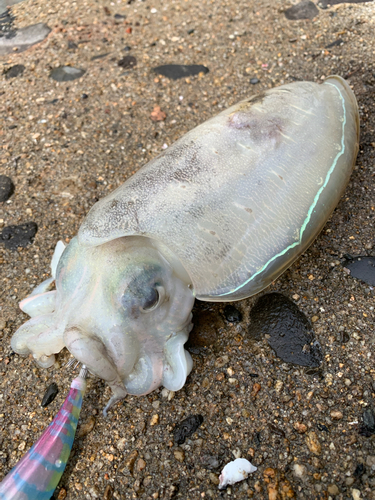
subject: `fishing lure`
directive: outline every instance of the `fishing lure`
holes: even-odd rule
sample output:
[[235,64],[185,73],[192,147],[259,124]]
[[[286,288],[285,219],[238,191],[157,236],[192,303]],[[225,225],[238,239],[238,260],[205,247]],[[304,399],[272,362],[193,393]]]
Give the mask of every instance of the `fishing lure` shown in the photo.
[[70,390],[61,408],[51,423],[32,447],[0,483],[0,500],[49,500],[60,480],[68,460],[73,444],[86,386],[87,369],[83,367],[80,372],[79,376],[72,381]]
[[[106,381],[112,389],[113,395],[104,411],[127,394],[145,395],[162,385],[173,392],[181,388],[192,368],[192,358],[184,348],[192,325],[192,309],[195,298],[207,301],[234,301],[254,295],[266,287],[293,263],[318,235],[337,204],[348,182],[357,156],[359,139],[359,117],[356,99],[347,82],[338,76],[331,76],[322,84],[301,82],[280,86],[240,102],[192,130],[135,174],[111,194],[94,205],[78,232],[67,247],[61,241],[57,246],[52,261],[52,278],[42,283],[19,307],[32,317],[13,336],[11,344],[14,351],[23,355],[32,353],[39,365],[47,367],[54,363],[55,354],[65,347],[94,374]],[[57,289],[50,290],[54,280]]]

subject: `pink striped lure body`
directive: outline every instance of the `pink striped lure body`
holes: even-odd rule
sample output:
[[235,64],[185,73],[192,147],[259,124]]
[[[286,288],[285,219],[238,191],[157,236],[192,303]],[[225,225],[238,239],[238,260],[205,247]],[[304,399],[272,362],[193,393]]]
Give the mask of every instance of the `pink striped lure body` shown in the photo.
[[61,408],[51,423],[38,440],[9,473],[0,484],[0,500],[49,500],[60,480],[68,460],[73,444],[79,416],[86,387],[86,370],[82,369],[79,377],[73,380],[70,391]]

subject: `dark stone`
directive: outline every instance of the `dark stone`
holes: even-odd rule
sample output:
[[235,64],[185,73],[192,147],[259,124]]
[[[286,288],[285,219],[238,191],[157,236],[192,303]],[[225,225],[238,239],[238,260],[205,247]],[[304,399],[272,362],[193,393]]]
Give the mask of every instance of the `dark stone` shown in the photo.
[[6,69],[4,71],[6,79],[8,79],[16,77],[23,74],[24,70],[25,70],[25,66],[21,64],[18,64]]
[[355,472],[354,470],[353,476],[357,478],[361,478],[364,475],[365,471],[365,467],[363,463],[359,463],[356,467]]
[[262,436],[260,432],[257,432],[254,434],[253,441],[256,447],[259,447],[261,443],[262,439]]
[[131,47],[129,46],[125,46],[123,50],[127,52],[129,52],[131,49]]
[[259,376],[260,375],[255,373],[251,373],[248,375],[252,378],[258,378]]
[[354,4],[361,3],[365,3],[373,0],[320,0],[318,4],[320,8],[325,9],[326,9],[331,6],[336,5],[343,3],[356,3]]
[[285,432],[279,427],[271,423],[268,423],[269,430],[274,434],[275,434],[281,437],[285,438]]
[[132,68],[136,66],[137,65],[137,61],[135,57],[133,56],[128,55],[118,61],[118,66],[119,66],[125,69]]
[[329,44],[324,48],[328,49],[331,48],[335,46],[339,46],[343,44],[345,42],[340,38]]
[[18,53],[19,53],[42,41],[47,37],[51,30],[45,23],[39,23],[34,25],[25,27],[18,30],[10,30],[5,35],[0,37],[0,56],[13,53],[16,48]]
[[12,34],[16,35],[16,31],[14,28],[14,22],[15,18],[12,14],[12,13],[11,9],[7,8],[2,12],[0,14],[0,38],[5,37],[12,37]]
[[289,20],[312,19],[318,15],[319,11],[316,6],[312,1],[308,0],[302,0],[301,2],[289,8],[284,12],[287,19]]
[[324,432],[330,433],[329,432],[329,430],[327,426],[323,424],[317,423],[317,427],[319,431]]
[[12,181],[9,177],[4,175],[0,175],[0,202],[4,202],[8,200],[12,195],[14,193],[15,187]]
[[195,30],[196,29],[190,29],[186,32],[190,35],[193,34]]
[[241,322],[242,320],[242,314],[237,308],[230,304],[225,306],[223,311],[225,318],[228,322],[234,323]]
[[82,99],[88,99],[89,96],[87,95],[89,94],[83,93],[81,96]]
[[72,41],[70,39],[68,42],[68,50],[73,50],[74,52],[77,48],[78,50],[78,45]]
[[126,19],[126,15],[119,14],[115,14],[114,17],[116,19]]
[[153,68],[153,71],[158,74],[164,76],[173,80],[176,80],[182,78],[196,75],[202,72],[205,74],[209,72],[208,68],[202,65],[187,65],[171,64],[163,65]]
[[105,57],[111,53],[109,52],[101,54],[100,54],[92,57],[91,59],[92,61],[104,58]]
[[250,81],[251,84],[254,85],[260,83],[260,80],[257,78],[251,78]]
[[62,66],[52,70],[50,73],[50,77],[56,81],[60,82],[64,82],[76,80],[84,75],[86,71],[84,70],[69,66]]
[[350,274],[355,278],[359,279],[363,281],[371,286],[375,286],[375,257],[359,256],[347,260],[342,263],[344,267],[350,270]]
[[199,427],[203,422],[203,416],[199,415],[193,415],[186,418],[181,423],[177,425],[174,431],[174,441],[179,445],[184,443],[187,438],[191,436]]
[[252,338],[260,340],[266,337],[270,346],[283,361],[302,366],[317,367],[321,364],[323,357],[321,346],[315,339],[310,322],[294,303],[286,297],[278,293],[271,293],[261,297],[250,312],[250,322],[249,333]]
[[219,467],[220,463],[217,456],[214,456],[206,454],[200,457],[201,462],[204,467],[211,470]]
[[25,247],[32,242],[37,232],[37,224],[33,222],[22,224],[17,226],[13,225],[5,227],[0,234],[0,242],[3,242],[7,249],[15,250],[19,247]]
[[47,389],[43,397],[41,404],[42,407],[47,407],[56,397],[59,391],[56,383],[51,383]]
[[373,434],[375,434],[375,417],[373,412],[371,408],[366,408],[363,413],[362,417],[363,423],[359,431],[360,434],[366,437],[370,437]]

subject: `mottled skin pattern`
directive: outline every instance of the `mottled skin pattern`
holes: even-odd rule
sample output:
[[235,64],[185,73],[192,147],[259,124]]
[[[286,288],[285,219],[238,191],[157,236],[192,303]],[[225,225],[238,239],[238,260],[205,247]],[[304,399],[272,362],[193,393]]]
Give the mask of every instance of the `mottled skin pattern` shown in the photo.
[[56,249],[52,264],[52,275],[56,282],[56,290],[48,291],[53,279],[42,284],[34,294],[23,301],[20,307],[33,318],[16,332],[12,340],[12,349],[22,354],[32,353],[40,365],[51,366],[55,354],[65,347],[93,373],[107,381],[114,393],[107,407],[127,394],[145,394],[162,385],[172,390],[181,389],[192,367],[191,357],[183,348],[191,328],[191,310],[195,298],[212,301],[228,301],[241,299],[259,292],[281,274],[311,243],[322,228],[338,202],[349,179],[358,152],[359,122],[357,103],[347,83],[339,77],[329,77],[323,85],[307,82],[284,85],[239,103],[194,129],[141,169],[124,184],[94,206],[83,223],[78,234],[64,251],[62,244]]

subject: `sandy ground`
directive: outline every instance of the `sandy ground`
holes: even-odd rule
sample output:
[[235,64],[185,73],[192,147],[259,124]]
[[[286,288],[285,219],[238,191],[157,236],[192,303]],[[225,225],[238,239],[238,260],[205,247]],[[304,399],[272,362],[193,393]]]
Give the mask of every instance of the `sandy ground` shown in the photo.
[[[69,356],[64,351],[50,370],[39,369],[31,359],[12,354],[9,338],[26,319],[17,303],[48,275],[53,248],[59,239],[69,241],[94,202],[118,186],[139,167],[194,126],[241,99],[268,88],[297,80],[321,81],[335,73],[347,78],[358,99],[361,119],[360,151],[350,184],[325,229],[309,250],[268,291],[278,291],[295,301],[314,325],[315,334],[324,349],[324,363],[317,373],[278,360],[266,342],[252,342],[248,335],[248,319],[255,297],[235,304],[244,316],[240,323],[230,323],[223,317],[223,305],[198,303],[194,311],[196,324],[191,350],[195,366],[184,388],[175,394],[161,389],[144,398],[129,397],[103,418],[101,412],[111,393],[102,381],[91,377],[71,458],[54,498],[63,499],[197,498],[316,499],[375,499],[375,459],[374,434],[361,435],[363,413],[374,408],[375,387],[374,352],[374,288],[349,276],[341,264],[343,255],[374,255],[375,93],[375,3],[343,4],[319,10],[313,20],[288,20],[284,13],[291,3],[247,0],[187,1],[61,1],[26,0],[12,7],[17,29],[43,22],[53,30],[44,42],[21,53],[14,52],[1,58],[0,92],[1,126],[0,173],[12,177],[16,193],[0,207],[1,226],[34,221],[39,228],[33,244],[11,252],[0,245],[1,282],[0,336],[0,479],[10,470],[56,414],[68,390],[73,374],[63,366]],[[245,481],[219,493],[217,485],[220,469],[237,455],[250,459],[259,469]],[[174,81],[151,72],[153,67],[166,63],[203,64],[210,72]],[[204,423],[183,445],[174,444],[173,430],[185,417],[202,414]],[[83,78],[60,84],[49,77],[51,69],[67,64],[85,70]],[[61,390],[54,402],[44,409],[39,406],[46,388],[54,380]],[[26,67],[21,75],[7,79],[6,70],[18,63]],[[137,58],[135,67],[118,67],[118,61],[128,54]],[[167,115],[165,120],[153,121],[150,116],[156,105]]]

